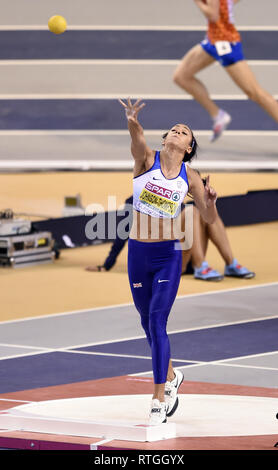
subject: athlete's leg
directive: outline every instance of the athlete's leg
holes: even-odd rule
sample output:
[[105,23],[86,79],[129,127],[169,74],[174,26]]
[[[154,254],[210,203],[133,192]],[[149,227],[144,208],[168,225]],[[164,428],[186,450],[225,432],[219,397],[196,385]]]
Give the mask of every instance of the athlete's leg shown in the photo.
[[[150,331],[152,342],[152,354],[155,389],[153,398],[157,398],[161,401],[164,401],[165,383],[167,379],[172,380],[175,376],[170,358],[170,345],[167,333],[167,322],[171,309],[176,297],[180,281],[181,271],[181,250],[175,250],[172,248],[164,255],[158,256],[154,262],[153,293],[150,308]],[[161,247],[163,250],[163,245],[169,242],[161,242]],[[172,247],[175,245],[173,241]]]
[[153,276],[147,272],[144,258],[145,254],[141,243],[133,240],[129,239],[128,244],[128,273],[130,286],[135,306],[140,315],[141,320],[141,324],[146,334],[147,339],[151,348],[151,337],[149,327],[149,311],[152,294],[152,284]]
[[274,97],[261,87],[259,83],[258,83],[254,74],[245,60],[242,60],[232,65],[225,67],[225,69],[229,75],[237,85],[251,100],[255,102],[259,105],[278,123],[278,104]]
[[219,111],[219,107],[212,101],[204,84],[198,79],[195,76],[198,72],[207,67],[215,62],[215,59],[206,52],[204,50],[200,44],[198,44],[188,51],[188,53],[184,56],[174,73],[173,78],[174,82],[191,95],[206,109],[210,116],[214,119],[217,115]]

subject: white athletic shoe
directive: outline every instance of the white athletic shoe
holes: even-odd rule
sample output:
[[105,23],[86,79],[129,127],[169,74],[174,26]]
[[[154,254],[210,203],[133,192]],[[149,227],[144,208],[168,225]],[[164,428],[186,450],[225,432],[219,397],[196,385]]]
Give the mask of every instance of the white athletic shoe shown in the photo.
[[184,378],[184,376],[182,372],[176,369],[174,371],[175,373],[175,377],[171,382],[167,381],[165,385],[165,400],[167,407],[167,411],[166,415],[168,416],[172,416],[175,412],[178,406],[179,402],[178,395],[177,397],[178,391],[178,390]]
[[222,110],[220,110],[217,117],[214,120],[213,129],[213,133],[211,138],[211,142],[213,142],[219,138],[230,123],[232,119],[230,115],[226,112]]
[[166,404],[165,402],[161,402],[157,399],[153,399],[151,405],[151,409],[149,417],[149,425],[157,425],[168,422],[167,421],[166,410]]

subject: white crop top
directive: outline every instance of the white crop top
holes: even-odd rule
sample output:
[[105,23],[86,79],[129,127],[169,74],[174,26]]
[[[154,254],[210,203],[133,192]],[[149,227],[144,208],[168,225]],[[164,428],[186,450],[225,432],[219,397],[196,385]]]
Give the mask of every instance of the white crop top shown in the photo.
[[160,164],[160,152],[156,151],[154,164],[149,170],[133,179],[133,206],[136,211],[158,218],[174,218],[179,215],[183,201],[187,193],[189,187],[185,163],[182,163],[179,175],[176,178],[168,179],[163,175]]

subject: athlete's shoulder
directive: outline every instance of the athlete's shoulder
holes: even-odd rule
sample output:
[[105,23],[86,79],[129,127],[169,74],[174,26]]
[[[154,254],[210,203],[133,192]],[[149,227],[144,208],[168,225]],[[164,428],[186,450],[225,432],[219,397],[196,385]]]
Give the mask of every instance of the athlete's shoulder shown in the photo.
[[134,178],[138,178],[137,177],[142,175],[147,172],[153,167],[156,162],[157,156],[156,158],[157,152],[156,150],[149,149],[151,150],[147,153],[146,158],[144,162],[135,162],[133,174]]

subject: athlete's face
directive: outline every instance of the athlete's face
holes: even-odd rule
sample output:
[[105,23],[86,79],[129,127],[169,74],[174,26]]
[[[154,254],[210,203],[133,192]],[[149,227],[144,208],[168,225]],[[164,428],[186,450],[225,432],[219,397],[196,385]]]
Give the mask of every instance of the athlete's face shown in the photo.
[[171,144],[176,144],[174,145],[185,152],[186,150],[189,154],[190,153],[192,149],[191,145],[192,139],[192,132],[189,127],[183,124],[177,124],[171,128],[168,133],[164,141],[164,145]]

